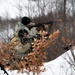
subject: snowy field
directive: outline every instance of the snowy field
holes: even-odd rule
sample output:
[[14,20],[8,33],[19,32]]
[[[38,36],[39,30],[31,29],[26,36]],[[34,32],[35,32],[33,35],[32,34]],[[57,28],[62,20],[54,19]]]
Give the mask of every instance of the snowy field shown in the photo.
[[[71,50],[69,50],[63,54],[55,59],[56,60],[53,60],[49,62],[44,63],[44,67],[46,68],[45,72],[43,72],[37,75],[75,75],[75,65],[71,52]],[[24,73],[17,73],[16,69],[15,71],[9,71],[6,69],[9,74],[10,75],[33,75],[33,73],[28,73],[30,74]],[[3,74],[3,72],[4,71],[0,70],[0,75],[5,75],[7,74]]]

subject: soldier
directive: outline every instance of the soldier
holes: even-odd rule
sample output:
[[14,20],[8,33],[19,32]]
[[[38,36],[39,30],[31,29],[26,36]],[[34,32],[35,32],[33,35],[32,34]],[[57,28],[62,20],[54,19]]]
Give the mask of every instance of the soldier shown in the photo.
[[14,45],[15,50],[16,50],[20,53],[24,53],[30,49],[31,48],[31,44],[32,40],[29,40],[27,43],[27,38],[32,38],[37,36],[38,32],[36,29],[36,27],[34,27],[30,29],[26,26],[35,25],[35,24],[30,22],[32,21],[27,17],[24,17],[20,20],[22,21],[20,23],[19,21],[15,28],[14,38],[11,40],[11,44]]
[[34,35],[35,37],[38,33],[36,29],[36,27],[34,27],[30,29],[28,27],[32,25],[35,25],[35,23],[32,23],[30,19],[28,17],[24,17],[20,20],[22,21],[20,23],[19,21],[15,28],[15,35],[17,35],[17,34],[20,29],[25,29],[28,33],[28,35],[31,39]]

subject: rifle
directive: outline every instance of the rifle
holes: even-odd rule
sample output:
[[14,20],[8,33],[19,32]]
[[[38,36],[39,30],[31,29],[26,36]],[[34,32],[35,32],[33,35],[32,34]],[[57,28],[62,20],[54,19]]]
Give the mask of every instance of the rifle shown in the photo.
[[26,26],[30,29],[34,27],[43,27],[44,30],[44,25],[50,25],[48,24],[52,25],[54,25],[52,24],[56,21],[50,21],[48,22],[42,23],[38,23],[34,25],[32,25]]
[[39,27],[43,28],[44,31],[45,29],[44,25],[48,25],[49,27],[48,34],[49,36],[49,31],[51,30],[53,23],[63,21],[61,19],[59,20],[57,20],[53,21],[55,20],[43,23],[38,23],[34,25],[32,25],[26,26],[30,29],[34,27]]
[[53,23],[63,21],[61,20],[56,20],[54,21],[55,20],[47,22],[42,23],[38,23],[33,25],[29,25],[27,26],[28,28],[39,27],[43,27],[45,25],[53,25]]

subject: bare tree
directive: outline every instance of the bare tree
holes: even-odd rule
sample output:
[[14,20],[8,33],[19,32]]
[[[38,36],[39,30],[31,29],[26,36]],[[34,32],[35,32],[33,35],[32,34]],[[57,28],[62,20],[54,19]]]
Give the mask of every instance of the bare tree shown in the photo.
[[[0,27],[1,29],[0,35],[0,39],[4,41],[5,42],[9,42],[13,35],[11,33],[11,25],[9,16],[10,16],[8,12],[7,12],[4,14],[5,18],[6,19],[3,19]],[[13,32],[13,29],[12,30]]]
[[63,13],[64,19],[64,24],[65,26],[66,14],[66,4],[67,0],[64,0],[64,9]]

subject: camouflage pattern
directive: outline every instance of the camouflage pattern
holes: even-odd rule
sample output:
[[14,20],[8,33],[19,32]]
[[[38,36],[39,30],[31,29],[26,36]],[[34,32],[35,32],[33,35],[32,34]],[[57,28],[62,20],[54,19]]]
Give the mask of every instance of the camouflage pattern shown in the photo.
[[20,42],[16,47],[15,45],[15,50],[16,50],[21,53],[25,53],[28,49],[30,49],[31,46],[30,43],[25,44],[27,45],[22,45]]
[[[18,33],[20,29],[24,29],[28,31],[28,36],[26,37],[31,38],[34,36],[36,36],[37,32],[36,28],[35,27],[30,30],[24,25],[21,23],[19,21],[15,28],[14,38],[11,40],[11,44],[15,47],[13,48],[20,53],[24,53],[31,48],[31,43],[29,42],[24,45],[22,44],[20,39],[18,35]],[[16,46],[15,44],[16,42]],[[15,38],[16,38],[16,39],[15,40]]]
[[11,41],[11,45],[12,45],[14,49],[21,53],[25,53],[29,48],[30,50],[31,45],[32,44],[28,43],[24,45],[22,44],[20,39],[18,37],[14,37]]
[[15,28],[15,36],[18,36],[18,33],[20,29],[24,29],[28,31],[28,38],[32,38],[33,36],[37,36],[38,32],[36,29],[36,27],[34,27],[29,30],[26,26],[19,22],[18,23]]
[[28,36],[31,38],[35,36],[37,36],[38,32],[36,29],[36,27],[32,27],[34,28],[30,29],[30,32]]
[[24,25],[20,22],[18,22],[15,27],[15,31],[14,36],[18,36],[18,33],[20,29],[24,29],[27,30],[28,33],[31,31]]

